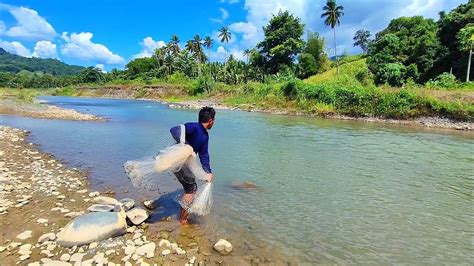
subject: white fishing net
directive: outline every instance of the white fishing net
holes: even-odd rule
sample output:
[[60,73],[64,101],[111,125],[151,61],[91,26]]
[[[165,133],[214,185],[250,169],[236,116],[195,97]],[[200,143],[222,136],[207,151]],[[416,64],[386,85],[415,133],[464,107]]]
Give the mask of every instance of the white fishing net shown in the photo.
[[210,211],[212,206],[212,192],[213,184],[210,182],[208,182],[201,186],[200,186],[194,197],[193,201],[191,203],[188,207],[187,210],[189,213],[201,216],[207,215]]

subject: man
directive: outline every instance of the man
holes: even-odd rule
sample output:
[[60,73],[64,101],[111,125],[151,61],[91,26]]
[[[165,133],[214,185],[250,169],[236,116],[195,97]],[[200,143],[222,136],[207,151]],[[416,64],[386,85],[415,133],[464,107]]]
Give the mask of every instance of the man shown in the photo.
[[[209,138],[208,131],[213,127],[215,119],[215,110],[210,107],[203,107],[199,113],[198,122],[185,123],[185,143],[190,145],[199,156],[202,167],[207,174],[207,181],[211,182],[213,178],[212,171],[210,167],[210,160],[208,150],[208,142]],[[185,193],[182,199],[187,206],[192,201],[197,189],[197,186],[195,178],[186,175],[184,170],[179,170],[175,175],[184,188]],[[175,140],[179,143],[180,137],[181,126],[176,126],[170,129],[170,133]],[[188,213],[185,208],[181,208],[179,220],[181,224],[187,224]]]

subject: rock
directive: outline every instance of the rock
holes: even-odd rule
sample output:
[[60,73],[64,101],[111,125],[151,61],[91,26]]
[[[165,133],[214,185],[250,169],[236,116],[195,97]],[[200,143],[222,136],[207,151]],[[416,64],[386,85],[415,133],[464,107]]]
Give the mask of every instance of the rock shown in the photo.
[[114,210],[114,205],[113,205],[95,204],[91,206],[87,209],[90,212],[109,212],[113,210]]
[[156,247],[155,243],[151,242],[152,243],[148,243],[136,249],[135,254],[142,256],[146,255],[147,258],[150,258],[154,257],[155,249]]
[[170,247],[171,245],[170,241],[165,239],[161,239],[163,240],[160,240],[158,246],[160,247],[164,245],[167,247]]
[[18,254],[23,255],[30,255],[31,253],[31,249],[32,245],[30,244],[25,244],[19,247],[19,249]]
[[102,253],[98,253],[93,257],[94,263],[95,261],[98,265],[105,264],[108,262],[108,259],[104,257],[104,253],[100,252]]
[[166,256],[170,254],[172,252],[168,249],[166,249],[162,251],[161,254],[162,256]]
[[61,255],[60,259],[61,261],[65,261],[65,262],[69,261],[71,257],[70,255],[66,253],[66,254]]
[[93,198],[99,196],[100,194],[100,193],[96,191],[94,192],[89,193],[89,197]]
[[124,255],[129,255],[134,253],[136,249],[136,247],[134,246],[126,246],[125,249],[124,253],[126,254]]
[[56,236],[54,233],[48,233],[41,235],[38,240],[38,243],[43,243],[47,241],[53,240],[57,237]]
[[150,210],[151,210],[155,209],[154,202],[150,200],[145,200],[142,202],[145,207]]
[[231,243],[224,239],[220,239],[214,246],[214,249],[222,255],[227,255],[232,251],[233,247]]
[[31,263],[27,263],[29,264],[26,266],[41,266],[40,262],[35,262]]
[[134,226],[129,227],[127,229],[127,233],[134,233],[136,229],[136,227]]
[[87,254],[83,253],[76,253],[74,254],[70,257],[69,261],[74,262],[78,262],[82,261],[82,258]]
[[50,261],[43,264],[43,266],[72,266],[72,264],[68,262],[59,261],[55,261],[51,260]]
[[148,217],[148,214],[146,210],[139,208],[136,207],[126,212],[126,215],[127,217],[133,224],[138,225],[145,221]]
[[102,196],[96,196],[98,197],[94,197],[92,200],[93,203],[107,205],[114,205],[120,203],[115,199],[110,197]]
[[29,258],[30,258],[30,254],[26,254],[19,257],[20,262],[21,261],[23,261]]
[[50,253],[52,252],[48,250],[43,250],[39,253],[42,254],[43,254],[49,257],[52,257],[54,255]]
[[56,245],[55,244],[51,244],[47,246],[47,250],[52,251],[56,248]]
[[138,238],[134,240],[134,244],[137,246],[140,246],[144,244],[143,240],[139,238]]
[[125,208],[126,212],[127,211],[133,208],[135,204],[135,201],[133,199],[127,198],[123,198],[125,199],[122,199],[118,202],[122,203]]
[[18,239],[23,240],[30,238],[32,236],[32,232],[31,230],[27,230],[22,233],[16,236]]
[[98,247],[98,243],[96,242],[92,242],[94,243],[89,244],[89,249],[94,249]]
[[42,224],[46,223],[49,221],[47,219],[39,218],[38,220],[37,218],[37,223]]
[[6,250],[7,248],[4,246],[0,246],[0,253]]
[[175,251],[177,255],[182,255],[186,254],[186,251],[180,248],[176,248]]
[[193,265],[194,265],[196,258],[194,255],[189,261],[190,264]]

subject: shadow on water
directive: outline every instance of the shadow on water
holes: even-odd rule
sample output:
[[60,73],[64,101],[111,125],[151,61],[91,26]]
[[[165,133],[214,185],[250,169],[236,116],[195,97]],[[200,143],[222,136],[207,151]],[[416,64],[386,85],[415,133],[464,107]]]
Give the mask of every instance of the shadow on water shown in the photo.
[[154,210],[151,214],[148,220],[151,223],[156,223],[168,217],[173,217],[178,220],[178,214],[181,207],[177,200],[182,194],[182,190],[179,189],[173,192],[164,194],[157,199],[153,200],[153,205],[158,207]]

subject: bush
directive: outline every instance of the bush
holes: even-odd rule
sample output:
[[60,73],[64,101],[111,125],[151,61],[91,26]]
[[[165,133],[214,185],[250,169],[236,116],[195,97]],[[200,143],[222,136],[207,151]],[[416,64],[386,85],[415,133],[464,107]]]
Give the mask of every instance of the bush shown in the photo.
[[367,69],[363,69],[356,73],[355,77],[357,81],[359,81],[362,85],[367,86],[373,85],[373,74]]
[[429,88],[437,88],[454,89],[458,88],[460,84],[457,80],[455,76],[449,73],[445,72],[435,78],[427,82],[426,85]]
[[317,73],[317,63],[315,59],[312,54],[303,53],[298,56],[298,63],[297,68],[298,78],[300,78],[304,79],[308,77]]

